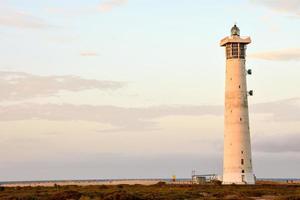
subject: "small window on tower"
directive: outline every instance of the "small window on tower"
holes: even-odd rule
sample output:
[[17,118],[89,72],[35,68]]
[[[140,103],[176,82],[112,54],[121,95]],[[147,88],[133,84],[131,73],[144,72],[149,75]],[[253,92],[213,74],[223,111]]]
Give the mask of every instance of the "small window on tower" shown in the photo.
[[241,154],[245,153],[243,152],[245,151],[241,151]]
[[244,165],[244,159],[241,159],[241,165]]
[[239,56],[239,48],[238,45],[239,47],[238,43],[232,43],[232,58],[238,58]]
[[242,121],[242,118],[240,118],[240,121]]
[[242,173],[245,173],[244,169],[243,171],[242,169]]
[[239,87],[240,88],[241,88],[240,84]]
[[245,58],[245,54],[246,46],[244,44],[240,44],[240,46],[239,50],[240,50],[239,54],[239,58],[245,59],[243,58]]

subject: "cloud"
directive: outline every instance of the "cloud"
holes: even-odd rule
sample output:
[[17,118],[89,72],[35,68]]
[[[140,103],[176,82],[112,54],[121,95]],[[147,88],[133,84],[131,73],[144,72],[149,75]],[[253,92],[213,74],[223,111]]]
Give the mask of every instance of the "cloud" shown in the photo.
[[254,113],[263,114],[270,114],[270,117],[265,120],[282,121],[289,121],[291,122],[296,121],[300,121],[300,98],[291,98],[293,99],[288,99],[277,101],[264,103],[256,104],[252,106],[251,107]]
[[123,87],[125,83],[113,81],[102,81],[90,79],[85,79],[75,76],[42,76],[34,75],[26,73],[18,72],[10,72],[0,71],[0,91],[1,89],[0,97],[0,101],[9,101],[22,100],[31,98],[49,96],[54,95],[61,91],[72,91],[74,92],[91,89],[108,90],[114,90]]
[[52,15],[63,15],[63,16],[71,18],[84,15],[88,15],[92,13],[98,12],[97,8],[96,6],[96,9],[94,5],[88,5],[85,1],[84,4],[78,7],[49,7],[45,8],[45,12]]
[[114,8],[122,6],[127,4],[128,0],[102,0],[100,4],[95,4],[97,5],[90,4],[90,5],[86,3],[85,4],[80,6],[81,7],[70,7],[66,8],[58,7],[49,7],[45,9],[46,12],[53,15],[63,15],[69,17],[80,16],[84,15],[88,15],[101,12],[109,12],[113,10]]
[[91,51],[84,51],[80,53],[81,56],[86,57],[94,57],[99,55],[95,52]]
[[296,48],[294,49],[287,49],[275,51],[264,52],[254,53],[249,55],[249,57],[255,58],[258,59],[276,61],[299,61],[300,59],[300,48]]
[[[2,139],[3,158],[5,165],[1,165],[2,169],[8,170],[12,175],[6,178],[20,178],[19,174],[27,174],[23,173],[12,174],[20,168],[31,169],[32,166],[38,166],[43,168],[38,174],[46,171],[42,166],[47,166],[49,177],[58,176],[55,165],[69,166],[64,169],[68,173],[61,173],[63,179],[76,175],[80,178],[88,175],[80,170],[96,164],[95,171],[102,169],[104,176],[114,176],[115,166],[122,166],[123,171],[118,173],[132,177],[143,176],[143,172],[135,169],[140,169],[152,162],[151,168],[156,169],[148,176],[153,177],[171,172],[178,175],[181,169],[183,177],[187,169],[193,169],[198,166],[203,173],[216,170],[216,166],[221,167],[222,149],[217,147],[222,143],[222,128],[223,106],[184,106],[180,105],[172,106],[159,106],[132,108],[109,106],[76,105],[66,104],[18,104],[14,105],[0,106],[0,116]],[[295,176],[299,167],[299,134],[297,134],[297,126],[300,121],[300,98],[295,98],[250,105],[252,115],[266,113],[271,116],[272,123],[260,122],[264,127],[268,126],[272,129],[256,130],[253,139],[253,162],[257,170],[259,165],[265,164],[277,166],[270,170],[277,175],[282,171],[279,166],[286,169],[287,165],[291,165],[288,175]],[[209,126],[218,127],[217,136],[211,137],[214,129],[205,130],[203,121],[189,123],[189,118],[169,121],[171,123],[164,126],[157,123],[169,116],[194,116],[213,117],[213,121]],[[119,132],[119,134],[99,134],[95,133],[99,126],[88,123],[81,125],[82,121],[96,122],[108,124],[108,130]],[[275,123],[280,125],[286,121],[297,121],[297,123],[287,123],[284,125],[293,126],[290,130],[281,129],[283,132],[274,127]],[[132,160],[128,156],[118,155],[123,153],[131,156],[135,155],[142,156]],[[24,150],[33,152],[16,159]],[[50,161],[54,160],[53,165],[44,165],[44,159]],[[172,168],[177,161],[183,161],[178,168]],[[190,124],[196,124],[197,128],[188,129]],[[77,168],[76,172],[68,172],[69,168]],[[171,152],[175,155],[161,155],[161,151],[167,154]],[[23,175],[25,180],[31,177]],[[34,169],[29,174],[36,174]],[[58,133],[49,136],[53,131]],[[93,162],[101,159],[101,163]],[[256,123],[253,128],[261,125]],[[168,160],[168,165],[162,160]],[[266,168],[264,172],[271,173]],[[288,176],[285,172],[281,176]],[[23,163],[29,164],[25,167]],[[93,177],[94,172],[89,175]],[[168,126],[172,129],[164,128]],[[91,151],[93,155],[88,155]],[[197,151],[197,155],[192,153]]]
[[299,143],[300,139],[300,135],[299,133],[297,134],[288,134],[282,135],[284,134],[277,134],[275,138],[273,134],[269,137],[260,137],[256,139],[253,143],[254,150],[258,152],[275,153],[283,153],[288,152],[286,153],[293,152],[300,152],[300,147]]
[[[53,159],[46,156],[33,160],[26,160],[26,162],[21,162],[20,160],[11,158],[8,161],[4,160],[0,167],[1,171],[6,171],[1,175],[2,181],[40,180],[42,176],[43,180],[50,180],[95,179],[95,174],[99,177],[103,178],[126,179],[130,178],[134,179],[139,178],[156,178],[160,177],[165,178],[169,178],[174,173],[176,173],[177,177],[186,177],[190,175],[190,170],[196,168],[203,173],[221,172],[222,160],[221,155],[204,155],[195,153],[183,154],[171,154],[161,153],[157,155],[134,155],[123,153],[119,154],[107,153],[97,153],[93,152],[89,153],[83,153],[75,150],[74,153],[57,153]],[[51,148],[52,152],[57,152],[56,148]]]
[[[155,106],[151,107],[129,108],[113,106],[103,106],[81,105],[64,104],[60,105],[52,104],[17,104],[19,105],[0,106],[0,121],[10,121],[35,119],[61,121],[67,121],[74,120],[98,122],[100,123],[109,124],[117,128],[107,131],[119,131],[130,130],[134,131],[147,130],[155,130],[158,128],[157,119],[170,116],[223,116],[223,106],[211,106],[207,105],[199,106]],[[277,121],[300,121],[300,98],[293,98],[280,101],[256,104],[251,106],[251,109],[254,114],[268,114],[269,117],[262,120]]]
[[0,106],[0,121],[10,121],[23,120],[36,119],[60,121],[80,120],[81,121],[92,121],[101,123],[110,124],[117,128],[107,131],[121,131],[128,130],[132,131],[149,130],[153,130],[157,129],[155,119],[162,117],[174,115],[191,115],[195,116],[210,115],[222,115],[222,107],[218,106],[165,106],[142,108],[127,108],[112,106],[102,106],[80,105],[65,104],[61,105],[51,104],[17,104],[19,105]]
[[0,26],[4,26],[18,28],[38,29],[43,29],[51,27],[54,27],[43,20],[37,17],[36,17],[24,12],[7,10],[0,9]]
[[52,42],[58,43],[61,44],[68,44],[73,43],[77,41],[78,41],[79,38],[78,37],[73,35],[74,36],[69,35],[67,36],[59,35],[61,36],[48,37],[49,41]]
[[265,6],[273,10],[278,12],[287,13],[294,16],[300,17],[300,4],[299,0],[251,0],[251,2]]
[[120,6],[125,4],[129,1],[127,0],[107,0],[105,1],[99,5],[98,10],[102,12],[107,12],[111,11],[114,7]]

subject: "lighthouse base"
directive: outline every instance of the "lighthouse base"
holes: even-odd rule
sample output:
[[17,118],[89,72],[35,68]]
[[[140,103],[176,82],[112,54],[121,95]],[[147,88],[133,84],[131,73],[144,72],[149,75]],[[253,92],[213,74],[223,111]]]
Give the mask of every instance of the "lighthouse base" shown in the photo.
[[255,178],[253,174],[254,173],[242,173],[244,174],[238,173],[227,173],[223,175],[223,180],[222,184],[225,185],[235,184],[242,185],[251,185],[255,184]]

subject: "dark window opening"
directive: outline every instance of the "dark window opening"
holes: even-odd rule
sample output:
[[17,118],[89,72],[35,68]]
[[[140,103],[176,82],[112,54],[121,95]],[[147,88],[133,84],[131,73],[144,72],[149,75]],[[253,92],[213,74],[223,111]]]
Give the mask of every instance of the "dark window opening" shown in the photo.
[[240,118],[240,121],[242,121],[242,118]]
[[242,173],[245,173],[244,169],[243,171],[242,169]]
[[238,58],[244,59],[245,57],[246,46],[245,44],[237,43],[228,43],[226,46],[226,57],[227,59]]
[[243,152],[245,151],[241,151],[241,154],[245,153]]
[[240,44],[240,50],[239,54],[240,58],[245,58],[245,48],[246,50],[245,46],[246,47],[244,44]]
[[244,165],[244,159],[241,159],[241,164]]
[[241,88],[240,84],[239,87],[240,88]]

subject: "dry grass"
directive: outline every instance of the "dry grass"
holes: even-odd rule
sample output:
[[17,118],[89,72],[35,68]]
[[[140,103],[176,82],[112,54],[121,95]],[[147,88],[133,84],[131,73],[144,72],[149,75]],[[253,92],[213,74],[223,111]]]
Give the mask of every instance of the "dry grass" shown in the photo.
[[261,183],[253,186],[242,186],[232,185],[228,186],[214,185],[173,185],[159,184],[151,186],[134,185],[134,186],[125,185],[111,186],[87,186],[83,187],[77,186],[66,186],[62,187],[58,186],[54,187],[26,187],[22,188],[18,187],[14,188],[0,188],[0,199],[3,200],[178,200],[225,199],[258,199],[298,200],[300,200],[300,185],[287,185],[268,183]]

